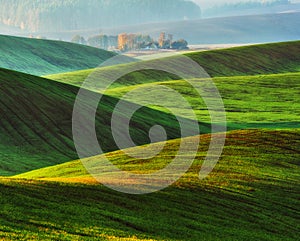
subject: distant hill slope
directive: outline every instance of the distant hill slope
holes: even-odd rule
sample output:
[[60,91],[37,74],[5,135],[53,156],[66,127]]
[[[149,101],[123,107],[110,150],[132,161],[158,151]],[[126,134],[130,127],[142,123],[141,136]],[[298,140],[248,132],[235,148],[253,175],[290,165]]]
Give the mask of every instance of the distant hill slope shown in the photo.
[[173,34],[175,39],[183,38],[187,40],[189,44],[197,45],[198,44],[215,44],[238,43],[260,43],[299,40],[300,38],[300,30],[298,26],[300,25],[300,12],[291,13],[284,13],[226,17],[206,19],[189,20],[168,22],[164,22],[148,24],[138,24],[130,26],[121,26],[113,28],[101,29],[98,28],[90,30],[84,29],[72,32],[56,32],[58,31],[39,33],[39,34],[54,38],[59,38],[69,40],[76,34],[79,34],[87,37],[96,34],[100,31],[105,33],[114,35],[123,32],[149,34],[157,38],[162,31]]
[[300,41],[292,41],[290,42],[273,43],[267,44],[255,45],[225,49],[219,50],[186,54],[190,57],[197,62],[213,77],[244,75],[271,74],[294,72],[300,71]]
[[[4,69],[0,69],[0,116],[0,175],[11,175],[75,159],[77,158],[72,137],[72,114],[74,101],[78,91],[76,87],[29,75]],[[151,127],[156,124],[164,126],[166,130],[168,137],[174,139],[181,135],[178,122],[174,116],[166,113],[143,107],[136,112],[130,122],[130,131],[132,138],[137,145],[149,143],[150,141],[148,132]],[[102,148],[106,152],[118,149],[113,138],[110,127],[110,121],[113,109],[118,100],[112,97],[104,96],[98,109],[96,117],[96,130],[98,139]],[[203,132],[209,132],[209,125],[203,125]],[[117,113],[118,118],[124,118],[123,113]],[[88,99],[86,105],[86,111],[90,110]],[[90,93],[96,98],[97,93]],[[89,118],[87,115],[82,118]]]
[[204,10],[202,16],[205,18],[235,16],[249,15],[266,14],[278,13],[299,12],[300,10],[300,3],[292,3],[288,0],[273,0],[267,2],[255,1],[251,1],[232,3],[221,5],[223,4],[213,6]]
[[115,55],[114,53],[86,46],[73,44],[60,41],[55,41],[34,39],[0,35],[0,68],[5,68],[23,72],[35,75],[43,75],[71,71],[96,67],[105,60]]
[[[154,36],[158,36],[159,32],[164,31],[174,34],[174,38],[183,38],[187,40],[189,44],[211,44],[234,43],[253,43],[274,42],[294,40],[300,40],[300,30],[298,27],[300,24],[300,12],[296,13],[286,13],[276,14],[254,15],[205,19],[171,22],[173,23],[160,23],[160,24],[133,26],[122,29],[124,31],[149,33]],[[115,32],[120,30],[111,30]]]
[[[294,41],[292,42],[272,43],[268,44],[256,45],[209,51],[204,51],[186,54],[187,57],[189,57],[201,65],[208,73],[211,77],[238,76],[265,74],[276,74],[281,73],[296,72],[300,71],[300,41]],[[121,78],[116,86],[120,87],[120,85],[125,86],[136,84],[142,84],[151,82],[155,82],[178,79],[178,77],[167,73],[160,73],[157,71],[148,71],[142,70],[137,73],[133,73]],[[47,78],[75,85],[80,86],[85,79],[95,70],[91,69],[89,70],[85,70],[46,76]],[[126,66],[120,66],[116,67],[112,66],[103,69],[102,71],[114,71],[115,68],[126,68]],[[152,60],[150,61],[168,61],[169,57],[164,59]],[[140,66],[143,63],[132,63]]]
[[[28,238],[71,240],[112,239],[117,241],[120,236],[130,240],[235,240],[297,240],[298,235],[297,222],[299,218],[299,166],[300,130],[275,131],[256,130],[230,132],[227,136],[226,146],[220,160],[208,178],[200,181],[197,177],[210,140],[210,135],[202,135],[198,154],[190,170],[172,186],[161,191],[147,195],[130,195],[113,191],[100,185],[87,185],[96,183],[88,174],[79,161],[39,170],[15,177],[30,179],[0,179],[0,189],[1,201],[4,207],[0,212],[0,225],[4,237],[8,240],[22,238],[25,232]],[[167,143],[168,148],[153,159],[137,163],[121,152],[110,153],[109,159],[123,169],[142,172],[156,170],[162,167],[175,155],[180,140],[172,140]],[[197,140],[199,136],[187,138],[192,142]],[[45,178],[42,182],[31,178]],[[71,218],[65,218],[69,213]]]

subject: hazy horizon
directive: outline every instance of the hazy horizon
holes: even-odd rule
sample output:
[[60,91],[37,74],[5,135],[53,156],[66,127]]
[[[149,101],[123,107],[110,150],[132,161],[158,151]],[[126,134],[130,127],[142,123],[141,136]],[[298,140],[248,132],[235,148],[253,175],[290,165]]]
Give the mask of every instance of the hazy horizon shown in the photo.
[[[176,39],[184,38],[189,44],[216,43],[235,43],[264,42],[290,40],[299,39],[299,25],[300,5],[277,5],[267,8],[260,4],[248,5],[257,7],[247,9],[247,4],[232,9],[222,8],[207,9],[214,6],[237,2],[245,3],[254,2],[263,2],[260,0],[156,0],[157,5],[153,4],[154,0],[142,0],[138,1],[122,0],[122,5],[113,0],[70,0],[63,3],[59,0],[44,1],[30,0],[0,0],[2,4],[0,10],[0,33],[9,35],[26,36],[70,41],[75,35],[79,35],[87,39],[96,35],[103,34],[115,36],[123,32],[140,33],[157,37],[162,31],[172,33]],[[225,22],[219,19],[221,17],[228,17]],[[292,0],[293,3],[300,2],[300,0]],[[276,27],[271,23],[278,22]],[[285,13],[280,16],[276,13]],[[276,0],[263,0],[270,2]],[[239,17],[238,22],[235,17]]]
[[[191,0],[191,1],[196,3],[202,8],[208,8],[217,5],[222,5],[226,3],[230,3],[245,2],[252,2],[250,1],[256,2],[260,2],[267,1],[271,2],[273,0],[208,0]],[[291,0],[292,3],[300,3],[300,0]]]

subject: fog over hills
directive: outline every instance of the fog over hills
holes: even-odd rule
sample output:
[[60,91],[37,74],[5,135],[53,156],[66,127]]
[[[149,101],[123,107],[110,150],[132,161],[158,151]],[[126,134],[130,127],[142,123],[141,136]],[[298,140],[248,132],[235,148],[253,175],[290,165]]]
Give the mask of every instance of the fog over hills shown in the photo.
[[217,5],[203,10],[202,15],[203,18],[220,17],[233,16],[254,15],[263,14],[267,14],[295,12],[300,12],[300,3],[293,3],[289,0],[275,0],[270,2],[263,2],[249,1],[229,4],[221,5]]
[[[87,38],[98,34],[117,35],[124,32],[149,35],[154,38],[158,38],[159,34],[163,31],[174,35],[174,39],[184,38],[190,44],[201,44],[256,43],[296,40],[300,39],[300,11],[300,5],[293,1],[283,4],[279,4],[281,0],[271,7],[255,9],[244,9],[247,4],[254,7],[255,3],[240,0],[241,5],[230,5],[237,1],[220,1],[218,11],[224,6],[238,8],[234,11],[221,11],[212,13],[219,17],[211,18],[201,18],[207,16],[207,9],[203,9],[202,14],[199,5],[203,5],[203,1],[167,0],[85,0],[67,0],[63,1],[55,0],[51,1],[43,0],[34,1],[28,0],[0,0],[1,7],[0,12],[0,33],[10,35],[44,37],[52,39],[70,41],[76,34]],[[213,0],[209,7],[219,5]],[[237,16],[225,16],[229,14]]]
[[86,37],[96,34],[100,32],[102,33],[115,35],[122,32],[149,34],[154,37],[158,37],[160,32],[164,31],[173,34],[175,39],[182,38],[187,40],[189,44],[213,44],[236,43],[257,43],[283,41],[296,40],[300,39],[300,12],[293,13],[287,13],[240,16],[192,20],[167,22],[135,25],[119,27],[117,28],[99,28],[87,30],[39,33],[42,35],[46,35],[51,38],[61,38],[69,41],[76,33]]
[[105,0],[66,0],[62,1],[58,0],[41,0],[37,1],[27,0],[0,0],[0,23],[10,26],[18,27],[20,29],[33,32],[50,31],[61,31],[94,28],[115,27],[123,25],[129,25],[143,23],[170,21],[188,19],[196,19],[201,17],[201,12],[200,8],[197,4],[190,1],[182,0],[115,0],[111,1]]

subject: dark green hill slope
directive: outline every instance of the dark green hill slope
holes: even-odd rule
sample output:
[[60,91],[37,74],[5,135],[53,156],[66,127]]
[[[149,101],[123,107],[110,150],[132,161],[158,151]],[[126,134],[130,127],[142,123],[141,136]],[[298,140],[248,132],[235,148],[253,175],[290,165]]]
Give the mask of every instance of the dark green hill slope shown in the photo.
[[0,67],[10,69],[35,75],[42,75],[58,73],[78,70],[92,68],[97,66],[107,59],[115,55],[114,53],[103,50],[81,45],[59,41],[55,41],[36,39],[24,38],[0,35]]
[[[0,154],[0,175],[10,175],[71,160],[76,159],[77,157],[74,147],[72,135],[72,114],[74,101],[78,91],[77,87],[56,82],[38,77],[25,74],[4,69],[0,69]],[[175,138],[180,136],[179,124],[174,116],[144,107],[143,107],[136,112],[131,120],[130,127],[131,135],[136,144],[150,143],[148,131],[153,125],[158,124],[165,127],[169,138]],[[110,121],[113,109],[118,100],[112,97],[104,96],[98,109],[96,117],[96,126],[97,136],[101,146],[105,152],[118,149],[113,138],[110,127]],[[90,112],[89,99],[86,102],[86,110]],[[118,113],[118,118],[124,118],[126,115]],[[209,131],[209,127],[204,127],[203,132]],[[99,94],[90,92],[93,97]],[[129,106],[134,104],[127,103]]]

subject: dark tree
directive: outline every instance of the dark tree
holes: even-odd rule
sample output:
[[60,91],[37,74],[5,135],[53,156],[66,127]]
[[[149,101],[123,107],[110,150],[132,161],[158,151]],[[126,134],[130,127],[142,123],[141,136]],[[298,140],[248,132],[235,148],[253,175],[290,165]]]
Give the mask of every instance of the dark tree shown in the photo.
[[173,49],[180,49],[178,50],[188,49],[188,42],[186,40],[182,39],[172,42],[171,47]]

